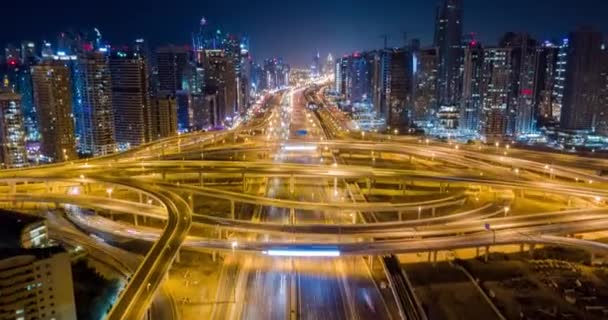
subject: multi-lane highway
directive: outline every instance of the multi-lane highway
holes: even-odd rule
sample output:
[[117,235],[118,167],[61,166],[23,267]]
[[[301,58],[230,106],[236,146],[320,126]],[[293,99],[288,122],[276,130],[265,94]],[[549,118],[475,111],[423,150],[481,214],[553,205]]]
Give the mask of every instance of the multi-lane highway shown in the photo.
[[[608,229],[607,179],[596,174],[606,161],[495,146],[471,146],[442,143],[416,138],[346,131],[343,119],[334,119],[335,112],[325,108],[316,113],[306,109],[309,99],[320,99],[321,94],[308,94],[304,88],[277,93],[262,112],[229,131],[188,134],[161,140],[115,155],[46,166],[0,171],[0,202],[4,207],[31,208],[38,202],[66,208],[66,204],[97,211],[97,215],[75,210],[66,216],[81,229],[118,239],[139,239],[154,244],[133,273],[108,317],[112,319],[140,319],[145,313],[180,249],[223,253],[224,262],[217,299],[212,317],[257,319],[298,318],[373,319],[394,317],[361,256],[526,243],[571,246],[599,252],[607,251],[606,245],[562,236]],[[95,249],[95,241],[82,241],[88,234],[68,230],[65,225],[55,225],[52,235],[70,242],[78,239]],[[126,260],[108,257],[117,268]],[[309,255],[334,255],[340,257],[313,257]],[[370,215],[381,219],[362,219]]]

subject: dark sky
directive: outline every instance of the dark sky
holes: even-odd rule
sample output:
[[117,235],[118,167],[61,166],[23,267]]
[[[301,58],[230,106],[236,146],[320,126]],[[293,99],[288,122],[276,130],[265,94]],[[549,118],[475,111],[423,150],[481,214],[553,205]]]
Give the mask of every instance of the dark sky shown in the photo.
[[[306,1],[252,0],[97,0],[93,1],[79,0],[42,1],[5,0],[0,7],[0,44],[28,39],[38,40],[53,39],[57,32],[70,28],[98,27],[106,39],[115,44],[124,44],[138,37],[149,39],[153,44],[172,43],[188,43],[191,32],[197,28],[200,18],[205,16],[210,23],[230,32],[250,35],[253,54],[257,60],[273,56],[282,56],[293,65],[307,65],[316,49],[324,56],[329,52],[339,55],[358,50],[377,48],[382,46],[381,34],[388,34],[391,45],[401,44],[402,32],[407,32],[409,37],[420,37],[425,45],[431,43],[434,26],[434,9],[438,0],[310,0]],[[499,35],[505,31],[527,31],[541,39],[560,37],[577,26],[584,24],[596,26],[603,31],[608,31],[608,0],[465,0],[464,28],[466,32],[476,31],[480,40],[489,43],[495,43]]]

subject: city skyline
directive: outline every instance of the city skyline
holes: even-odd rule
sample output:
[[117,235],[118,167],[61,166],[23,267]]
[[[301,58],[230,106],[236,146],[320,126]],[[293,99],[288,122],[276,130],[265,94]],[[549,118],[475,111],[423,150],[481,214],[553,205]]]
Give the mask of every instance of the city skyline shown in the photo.
[[[135,38],[146,38],[154,45],[191,43],[191,33],[197,30],[201,17],[206,17],[210,25],[250,37],[252,50],[257,61],[280,55],[293,65],[303,67],[309,65],[313,54],[319,50],[324,57],[330,52],[339,55],[367,49],[381,48],[383,43],[382,36],[388,34],[390,46],[401,46],[404,32],[411,38],[420,38],[423,44],[431,44],[433,40],[433,21],[438,1],[423,1],[409,2],[386,0],[379,3],[334,1],[328,4],[320,1],[289,3],[284,3],[277,0],[266,0],[262,2],[235,1],[229,4],[205,2],[183,1],[167,7],[155,2],[139,2],[119,3],[112,0],[97,8],[94,17],[88,11],[89,7],[79,2],[68,3],[63,6],[55,6],[42,3],[11,3],[13,11],[20,14],[10,14],[0,22],[0,27],[11,32],[0,34],[0,44],[17,43],[22,40],[53,41],[56,34],[63,31],[98,28],[111,44],[120,45],[132,42]],[[608,3],[596,0],[570,1],[535,1],[531,3],[521,0],[498,3],[478,0],[464,1],[464,33],[474,32],[480,41],[490,44],[497,43],[500,35],[507,31],[528,32],[540,41],[563,37],[581,25],[592,25],[603,31],[608,31],[608,23],[600,14],[608,9]],[[283,12],[267,23],[260,23],[263,15],[276,10]]]

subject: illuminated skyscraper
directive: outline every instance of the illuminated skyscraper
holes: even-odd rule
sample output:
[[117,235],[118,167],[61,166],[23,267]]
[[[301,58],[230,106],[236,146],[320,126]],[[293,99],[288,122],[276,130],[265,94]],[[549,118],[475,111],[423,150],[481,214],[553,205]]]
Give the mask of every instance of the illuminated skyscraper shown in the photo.
[[326,60],[324,68],[323,67],[323,72],[325,76],[329,76],[334,74],[335,64],[334,59],[331,53],[329,53]]
[[463,68],[463,82],[462,97],[460,111],[459,128],[462,133],[473,135],[477,133],[479,129],[479,122],[482,109],[483,95],[483,84],[484,52],[481,44],[475,41],[471,41],[464,51]]
[[461,0],[442,0],[442,3],[437,7],[434,44],[438,49],[438,72],[437,81],[438,107],[449,106],[455,106],[460,98],[460,80],[459,71],[463,52],[461,44],[462,34],[463,5]]
[[39,130],[41,135],[41,153],[56,162],[78,159],[76,151],[76,141],[74,131],[74,119],[72,113],[72,98],[70,70],[62,61],[46,61],[39,65],[32,67],[32,75],[34,91],[34,99],[37,110]]
[[507,132],[507,112],[511,82],[511,58],[510,49],[506,48],[484,48],[483,76],[483,106],[480,118],[480,134],[489,142],[503,139]]
[[563,106],[561,112],[561,127],[565,129],[578,130],[593,130],[596,124],[600,103],[601,79],[601,68],[597,67],[602,63],[602,34],[592,29],[582,28],[570,34],[564,93]]
[[320,77],[321,73],[320,54],[318,51],[315,56],[313,58],[311,66],[311,77],[314,79]]
[[217,95],[217,114],[219,119],[226,124],[230,123],[234,115],[238,112],[237,105],[237,85],[235,69],[233,64],[233,60],[228,57],[223,50],[205,50],[204,66],[205,72],[205,80],[206,90],[208,93]]
[[87,155],[103,155],[115,152],[116,148],[113,105],[112,107],[112,88],[110,71],[107,58],[102,52],[90,51],[80,55],[74,69],[74,81],[76,85],[75,95],[77,103],[74,109],[76,120],[77,135],[79,151]]
[[510,49],[511,79],[509,98],[508,112],[507,135],[519,136],[536,133],[536,123],[535,112],[537,100],[536,97],[537,83],[539,71],[538,46],[537,41],[531,38],[526,34],[507,33],[502,38],[500,42],[501,47]]
[[175,96],[171,93],[166,91],[164,92],[157,92],[151,100],[151,131],[153,140],[177,135],[178,131],[177,122],[177,102]]
[[552,102],[552,116],[554,120],[559,122],[561,118],[561,110],[562,112],[564,94],[566,77],[566,73],[568,61],[568,55],[569,39],[565,37],[559,45],[558,50],[555,71],[554,78],[555,76],[552,95],[553,95]]
[[437,49],[434,47],[419,50],[415,53],[416,61],[415,76],[415,87],[413,117],[413,121],[419,124],[423,125],[431,119],[432,115],[437,109],[437,96],[436,92],[437,78]]
[[413,96],[414,80],[414,76],[412,52],[407,48],[396,49],[390,50],[388,54],[388,78],[386,90],[388,107],[387,125],[393,128],[398,128],[403,131],[409,129],[412,123]]
[[0,89],[0,155],[1,167],[6,168],[23,167],[27,165],[27,156],[25,146],[25,135],[21,105],[21,96],[6,89]]
[[116,138],[117,144],[121,147],[133,147],[151,140],[151,123],[150,102],[149,97],[150,93],[147,61],[142,53],[135,50],[126,50],[124,51],[116,51],[112,53],[109,59],[109,66],[112,79],[112,97]]
[[559,51],[558,46],[551,42],[547,41],[541,44],[537,50],[538,54],[539,68],[536,84],[535,94],[538,104],[535,112],[539,128],[544,126],[551,125],[554,121],[552,106],[554,101],[553,90],[556,79],[556,74],[557,60]]

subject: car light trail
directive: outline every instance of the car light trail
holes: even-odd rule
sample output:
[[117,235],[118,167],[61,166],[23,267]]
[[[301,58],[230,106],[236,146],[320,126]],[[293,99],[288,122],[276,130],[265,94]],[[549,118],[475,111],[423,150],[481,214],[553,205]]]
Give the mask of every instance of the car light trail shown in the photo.
[[340,257],[340,251],[336,250],[304,250],[282,249],[271,249],[273,250],[264,251],[263,253],[268,256],[291,257]]

